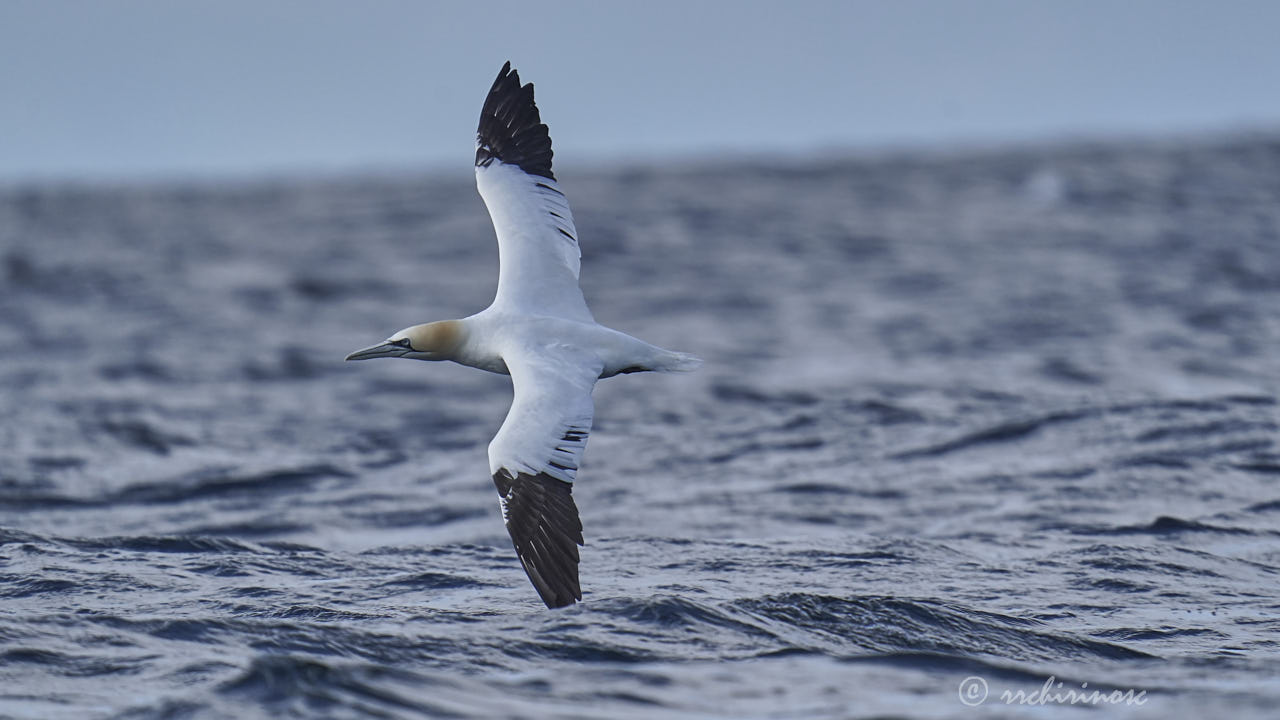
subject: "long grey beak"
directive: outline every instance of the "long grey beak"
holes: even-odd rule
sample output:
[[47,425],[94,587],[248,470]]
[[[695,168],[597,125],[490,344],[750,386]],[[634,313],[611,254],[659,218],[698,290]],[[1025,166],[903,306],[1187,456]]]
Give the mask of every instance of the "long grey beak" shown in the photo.
[[363,360],[384,357],[400,357],[410,352],[405,347],[388,342],[384,342],[377,345],[356,351],[346,356],[345,361]]

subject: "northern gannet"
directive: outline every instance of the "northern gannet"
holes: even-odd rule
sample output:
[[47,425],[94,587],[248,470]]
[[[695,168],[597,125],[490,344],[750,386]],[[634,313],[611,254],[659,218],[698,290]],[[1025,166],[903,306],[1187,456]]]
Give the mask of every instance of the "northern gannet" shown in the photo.
[[702,364],[694,355],[665,350],[596,323],[579,288],[580,249],[570,207],[552,172],[551,139],[535,104],[533,84],[522,85],[507,61],[494,82],[483,105],[478,129],[475,161],[476,183],[494,224],[499,246],[500,271],[495,299],[487,309],[464,319],[432,322],[403,329],[377,345],[351,353],[346,360],[394,357],[433,361],[446,360],[511,377],[514,390],[510,411],[488,448],[490,472],[499,494],[503,518],[521,563],[539,595],[550,609],[581,601],[578,546],[584,543],[578,510],[571,494],[593,419],[592,391],[597,380],[624,373],[690,371]]

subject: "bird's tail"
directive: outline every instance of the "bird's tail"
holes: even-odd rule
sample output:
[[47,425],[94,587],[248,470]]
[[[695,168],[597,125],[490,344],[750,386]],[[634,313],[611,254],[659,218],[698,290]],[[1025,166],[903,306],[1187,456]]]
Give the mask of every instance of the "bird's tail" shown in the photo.
[[692,354],[680,352],[668,351],[666,355],[658,361],[652,369],[659,372],[690,372],[696,370],[702,366],[704,360]]

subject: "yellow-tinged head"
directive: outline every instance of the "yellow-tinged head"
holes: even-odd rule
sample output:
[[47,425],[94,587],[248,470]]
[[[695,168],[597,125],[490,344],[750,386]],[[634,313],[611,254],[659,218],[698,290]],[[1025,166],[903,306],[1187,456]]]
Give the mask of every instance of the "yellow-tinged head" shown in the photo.
[[399,331],[380,344],[351,353],[344,359],[348,361],[387,357],[399,357],[422,360],[449,360],[454,358],[464,339],[465,331],[462,323],[456,320],[447,320],[416,325]]

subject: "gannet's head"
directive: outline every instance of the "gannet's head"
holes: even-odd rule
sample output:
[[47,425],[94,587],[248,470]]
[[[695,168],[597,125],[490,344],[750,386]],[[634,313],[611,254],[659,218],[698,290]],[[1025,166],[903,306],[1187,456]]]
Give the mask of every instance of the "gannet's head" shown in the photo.
[[464,330],[461,323],[455,320],[448,320],[417,325],[401,330],[380,344],[351,353],[345,359],[349,361],[385,357],[401,357],[411,359],[436,361],[453,359],[464,338]]

